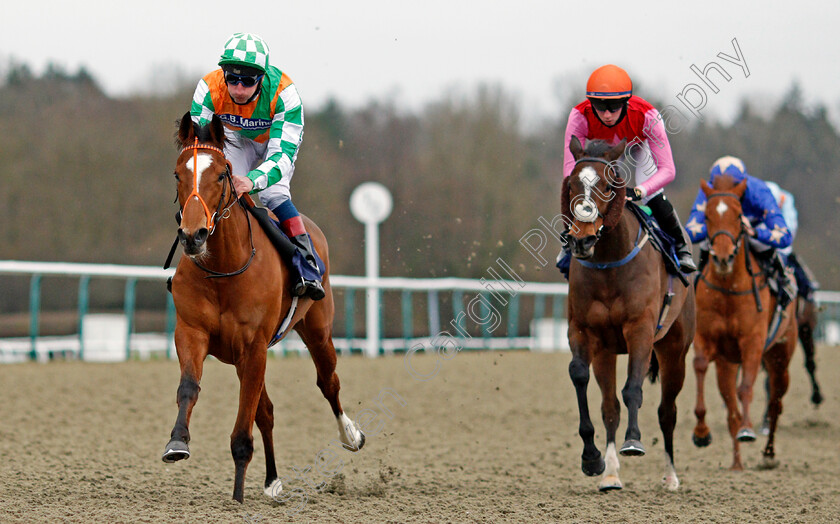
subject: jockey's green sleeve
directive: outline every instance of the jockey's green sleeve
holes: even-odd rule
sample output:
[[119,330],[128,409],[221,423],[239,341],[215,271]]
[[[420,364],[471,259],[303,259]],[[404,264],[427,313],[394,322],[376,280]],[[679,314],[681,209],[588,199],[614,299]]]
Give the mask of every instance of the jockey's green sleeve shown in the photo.
[[259,191],[278,182],[292,171],[303,136],[304,115],[300,97],[291,79],[274,66],[270,66],[262,81],[260,94],[256,100],[244,105],[236,105],[229,96],[222,69],[217,69],[200,80],[193,97],[191,112],[192,119],[199,125],[207,125],[215,114],[219,116],[227,128],[236,132],[243,137],[261,143],[268,142],[264,161],[247,175],[254,183],[254,191]]

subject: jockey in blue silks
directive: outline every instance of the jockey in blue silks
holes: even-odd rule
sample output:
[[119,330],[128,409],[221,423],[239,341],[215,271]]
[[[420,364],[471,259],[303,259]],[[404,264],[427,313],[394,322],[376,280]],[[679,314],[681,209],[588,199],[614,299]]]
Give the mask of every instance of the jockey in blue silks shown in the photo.
[[[731,156],[726,156],[715,161],[710,172],[710,185],[714,185],[714,179],[719,176],[726,175],[732,176],[737,182],[747,179],[746,189],[741,200],[742,214],[749,222],[752,229],[749,239],[751,249],[762,262],[768,262],[778,282],[780,307],[784,308],[795,296],[795,291],[786,270],[786,256],[780,251],[791,246],[793,237],[775,197],[765,182],[748,174],[742,160]],[[708,261],[709,246],[705,221],[706,197],[701,188],[685,226],[692,243],[700,243],[700,271]]]

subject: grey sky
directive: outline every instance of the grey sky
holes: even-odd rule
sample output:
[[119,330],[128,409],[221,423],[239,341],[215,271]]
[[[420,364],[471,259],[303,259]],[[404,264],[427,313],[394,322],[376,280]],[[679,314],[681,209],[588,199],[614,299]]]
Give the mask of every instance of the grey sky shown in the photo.
[[[796,79],[800,82],[807,102],[822,101],[836,118],[840,110],[840,69],[834,60],[840,51],[837,23],[840,18],[840,3],[814,0],[747,2],[604,1],[596,3],[555,1],[429,0],[408,2],[397,0],[313,0],[250,2],[246,5],[272,10],[241,9],[242,3],[207,0],[200,2],[149,0],[142,2],[78,0],[53,0],[32,4],[20,2],[4,4],[0,35],[0,62],[5,67],[10,57],[25,62],[39,72],[50,59],[72,71],[84,64],[111,95],[167,88],[175,70],[192,83],[215,66],[224,41],[232,32],[247,31],[261,35],[271,46],[271,62],[291,75],[306,103],[318,107],[331,95],[351,107],[387,95],[400,106],[416,109],[452,89],[468,95],[479,82],[499,83],[516,96],[525,115],[555,117],[568,111],[559,98],[583,92],[586,75],[596,67],[611,62],[626,68],[640,88],[636,93],[678,104],[676,96],[688,83],[703,84],[689,68],[693,63],[701,69],[714,60],[733,77],[727,82],[715,73],[710,74],[721,91],[716,95],[704,84],[708,100],[703,113],[728,117],[741,97],[761,102],[776,101]],[[736,37],[750,73],[748,79],[738,66],[715,56],[722,52],[735,57],[732,39]]]

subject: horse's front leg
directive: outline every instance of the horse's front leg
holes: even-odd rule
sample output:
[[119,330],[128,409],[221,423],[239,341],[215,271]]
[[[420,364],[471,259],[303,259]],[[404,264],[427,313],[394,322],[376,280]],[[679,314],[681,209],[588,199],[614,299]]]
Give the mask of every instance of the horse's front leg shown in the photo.
[[691,438],[696,447],[706,447],[711,443],[712,439],[711,431],[705,421],[707,410],[704,397],[705,383],[705,379],[709,364],[708,349],[710,346],[710,342],[698,336],[694,342],[694,350],[695,356],[693,360],[693,364],[696,380],[696,400],[694,413],[697,421]]
[[715,365],[719,391],[726,405],[727,413],[727,421],[729,430],[733,443],[733,462],[730,469],[736,471],[743,470],[740,454],[739,440],[736,437],[738,430],[741,426],[741,414],[739,410],[736,392],[736,385],[738,370],[738,364],[729,362],[719,354],[715,361]]
[[231,451],[235,466],[235,474],[233,499],[239,502],[243,502],[244,496],[244,483],[246,471],[253,455],[253,427],[264,386],[267,348],[267,342],[258,340],[240,353],[240,357],[235,364],[240,383],[239,408],[235,424],[230,439]]
[[626,383],[622,391],[622,397],[628,412],[628,422],[625,437],[625,441],[620,451],[623,456],[641,456],[645,454],[645,450],[641,442],[641,434],[638,423],[638,413],[643,401],[642,387],[644,378],[648,370],[653,349],[653,333],[646,327],[625,330],[625,338],[628,350],[628,370]]
[[761,368],[761,360],[764,342],[763,334],[742,339],[738,342],[742,348],[741,381],[738,387],[738,395],[741,406],[742,420],[736,438],[742,442],[754,442],[757,437],[752,425],[750,414],[750,408],[753,397],[753,390],[756,380]]
[[599,491],[605,491],[622,489],[623,485],[619,477],[620,466],[616,446],[616,435],[620,419],[620,404],[616,394],[616,354],[602,350],[594,355],[592,366],[596,379],[602,394],[602,417],[606,430],[606,450],[604,475],[599,483]]
[[179,409],[175,424],[171,433],[171,438],[164,451],[162,460],[167,463],[172,463],[190,457],[189,445],[190,440],[189,425],[192,411],[198,397],[203,369],[203,363],[207,355],[209,338],[205,332],[187,328],[180,325],[175,330],[174,337],[181,370],[181,376],[179,386],[177,390],[177,404]]
[[[600,452],[594,442],[594,427],[591,420],[588,406],[587,391],[590,375],[589,367],[590,361],[590,354],[578,338],[571,334],[570,341],[573,357],[569,367],[569,374],[575,388],[579,412],[579,433],[583,441],[584,447],[582,455],[582,471],[589,476],[596,476],[604,472],[605,464]],[[569,333],[579,333],[578,329],[570,326]]]

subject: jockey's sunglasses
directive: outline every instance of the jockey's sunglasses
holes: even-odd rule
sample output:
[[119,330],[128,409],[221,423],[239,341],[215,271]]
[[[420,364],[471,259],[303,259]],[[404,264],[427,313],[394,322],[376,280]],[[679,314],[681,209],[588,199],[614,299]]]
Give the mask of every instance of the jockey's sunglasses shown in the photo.
[[252,87],[255,85],[261,80],[264,75],[260,74],[256,75],[240,75],[230,72],[225,72],[225,79],[226,83],[231,85],[242,84],[245,88]]
[[595,99],[591,99],[592,106],[598,111],[603,112],[617,112],[621,110],[624,106],[626,102],[625,100],[613,100]]

